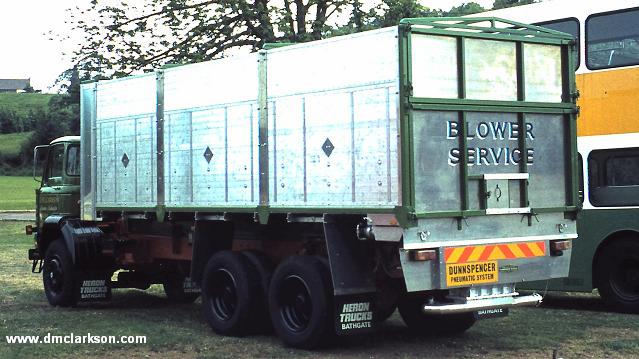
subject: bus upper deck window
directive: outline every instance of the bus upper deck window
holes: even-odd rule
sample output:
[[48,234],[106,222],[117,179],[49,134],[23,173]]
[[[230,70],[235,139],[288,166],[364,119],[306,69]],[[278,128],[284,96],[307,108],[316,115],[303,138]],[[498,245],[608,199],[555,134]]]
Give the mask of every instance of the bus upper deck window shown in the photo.
[[587,67],[590,69],[600,69],[634,65],[639,65],[639,28],[637,25],[639,22],[639,9],[635,8],[631,9],[611,12],[591,15],[586,21],[586,55]]

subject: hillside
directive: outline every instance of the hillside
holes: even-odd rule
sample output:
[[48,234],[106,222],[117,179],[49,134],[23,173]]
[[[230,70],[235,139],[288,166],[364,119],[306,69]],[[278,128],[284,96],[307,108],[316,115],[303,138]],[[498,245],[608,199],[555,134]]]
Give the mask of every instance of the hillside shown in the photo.
[[47,110],[47,106],[51,98],[58,95],[54,94],[26,93],[0,93],[0,111],[2,109],[15,112],[19,117],[26,117],[29,113],[30,110],[34,110],[41,109],[45,111]]
[[6,158],[8,156],[17,156],[20,152],[22,145],[30,138],[34,131],[30,131],[28,132],[24,132],[5,134],[0,134],[0,157]]

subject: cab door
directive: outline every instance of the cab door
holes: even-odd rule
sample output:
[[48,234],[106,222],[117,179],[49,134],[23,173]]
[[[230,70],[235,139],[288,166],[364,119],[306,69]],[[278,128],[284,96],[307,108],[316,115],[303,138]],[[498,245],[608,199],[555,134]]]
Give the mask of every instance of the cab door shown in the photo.
[[50,145],[47,165],[44,173],[41,187],[38,194],[38,223],[42,223],[50,214],[57,214],[75,216],[79,216],[79,192],[80,188],[79,183],[79,165],[80,153],[78,144],[60,143]]

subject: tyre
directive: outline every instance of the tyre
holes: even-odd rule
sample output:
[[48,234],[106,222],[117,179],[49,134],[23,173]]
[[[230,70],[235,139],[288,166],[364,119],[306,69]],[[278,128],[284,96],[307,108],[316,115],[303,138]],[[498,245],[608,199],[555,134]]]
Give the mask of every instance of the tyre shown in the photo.
[[273,272],[273,265],[269,258],[264,253],[257,251],[242,251],[241,254],[245,257],[256,272],[258,276],[259,287],[257,295],[257,306],[255,315],[256,315],[253,321],[255,332],[266,332],[271,331],[272,327],[270,317],[268,306],[268,290]]
[[76,305],[77,300],[75,293],[75,276],[72,261],[69,253],[62,239],[52,241],[46,252],[43,267],[43,282],[45,293],[49,303],[54,306],[60,306],[64,307]]
[[603,249],[596,264],[595,273],[596,284],[598,288],[600,295],[607,304],[618,310],[626,312],[639,312],[639,240],[631,240],[627,239],[612,243]]
[[269,306],[272,323],[276,333],[285,344],[297,348],[310,349],[319,345],[329,334],[334,332],[332,325],[333,312],[332,303],[332,287],[329,268],[320,258],[311,256],[294,256],[287,259],[280,264],[273,275],[269,289]]
[[201,294],[197,292],[190,292],[186,290],[184,284],[185,278],[182,276],[170,276],[163,284],[163,288],[168,300],[174,303],[191,303],[195,301]]
[[239,253],[230,251],[223,251],[215,254],[210,258],[205,268],[202,284],[202,301],[205,317],[214,331],[220,335],[241,336],[247,334],[258,307],[259,300],[264,299],[258,297],[259,289],[259,278],[257,273],[245,257]]
[[422,296],[407,294],[398,302],[398,309],[401,316],[406,325],[412,330],[418,334],[437,336],[447,336],[460,334],[472,327],[476,320],[472,312],[441,315],[427,314],[422,311],[422,307],[425,301]]

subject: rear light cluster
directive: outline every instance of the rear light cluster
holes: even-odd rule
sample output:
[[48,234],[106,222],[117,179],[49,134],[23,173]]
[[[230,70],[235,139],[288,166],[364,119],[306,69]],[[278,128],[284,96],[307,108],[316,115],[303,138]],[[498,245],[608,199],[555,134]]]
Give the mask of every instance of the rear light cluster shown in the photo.
[[564,250],[567,250],[572,248],[572,241],[568,240],[559,240],[555,241],[550,241],[550,255],[553,256],[562,256]]
[[413,261],[428,261],[437,259],[437,250],[431,249],[427,250],[411,250],[409,253],[409,259]]

